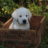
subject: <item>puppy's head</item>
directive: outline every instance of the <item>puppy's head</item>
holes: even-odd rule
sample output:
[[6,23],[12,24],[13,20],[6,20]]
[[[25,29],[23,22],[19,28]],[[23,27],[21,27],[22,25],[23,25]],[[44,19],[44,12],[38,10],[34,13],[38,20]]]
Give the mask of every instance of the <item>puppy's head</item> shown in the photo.
[[12,14],[13,20],[15,20],[19,23],[17,24],[25,24],[29,23],[30,17],[31,19],[32,14],[29,10],[23,7],[22,8],[16,9]]

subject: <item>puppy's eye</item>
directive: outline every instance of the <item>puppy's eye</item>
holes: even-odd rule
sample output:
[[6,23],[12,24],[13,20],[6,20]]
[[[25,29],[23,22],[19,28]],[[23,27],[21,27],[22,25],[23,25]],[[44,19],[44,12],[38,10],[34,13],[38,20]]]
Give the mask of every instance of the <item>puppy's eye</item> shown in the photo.
[[26,17],[28,16],[27,14]]
[[21,15],[18,17],[23,17]]

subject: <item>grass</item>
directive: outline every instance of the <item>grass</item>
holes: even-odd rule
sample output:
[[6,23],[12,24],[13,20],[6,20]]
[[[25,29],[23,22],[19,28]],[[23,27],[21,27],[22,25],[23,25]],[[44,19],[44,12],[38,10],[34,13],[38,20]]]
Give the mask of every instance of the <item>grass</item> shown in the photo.
[[45,33],[40,45],[40,48],[48,48],[48,29],[45,29]]
[[48,48],[48,13],[45,14],[46,18],[45,27],[45,32],[44,30],[45,33],[43,37],[39,48]]

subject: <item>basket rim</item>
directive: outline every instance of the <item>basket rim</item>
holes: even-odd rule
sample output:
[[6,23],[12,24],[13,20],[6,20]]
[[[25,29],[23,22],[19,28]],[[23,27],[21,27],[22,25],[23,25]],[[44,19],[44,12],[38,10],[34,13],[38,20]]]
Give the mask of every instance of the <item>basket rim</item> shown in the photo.
[[0,28],[0,31],[7,31],[5,32],[10,31],[10,32],[13,31],[18,32],[16,31],[23,32],[36,32],[38,30],[34,30],[32,29],[26,30],[14,29],[9,29],[5,28],[7,29],[3,28]]

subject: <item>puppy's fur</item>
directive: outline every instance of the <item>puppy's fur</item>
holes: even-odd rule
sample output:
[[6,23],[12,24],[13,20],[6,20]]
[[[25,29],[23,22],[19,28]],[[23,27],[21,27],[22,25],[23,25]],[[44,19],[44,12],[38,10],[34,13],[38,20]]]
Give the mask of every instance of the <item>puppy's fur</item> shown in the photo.
[[12,14],[13,21],[12,22],[10,26],[9,25],[9,29],[22,29],[26,30],[30,29],[30,25],[29,21],[32,15],[32,13],[27,9],[23,7],[16,9]]

